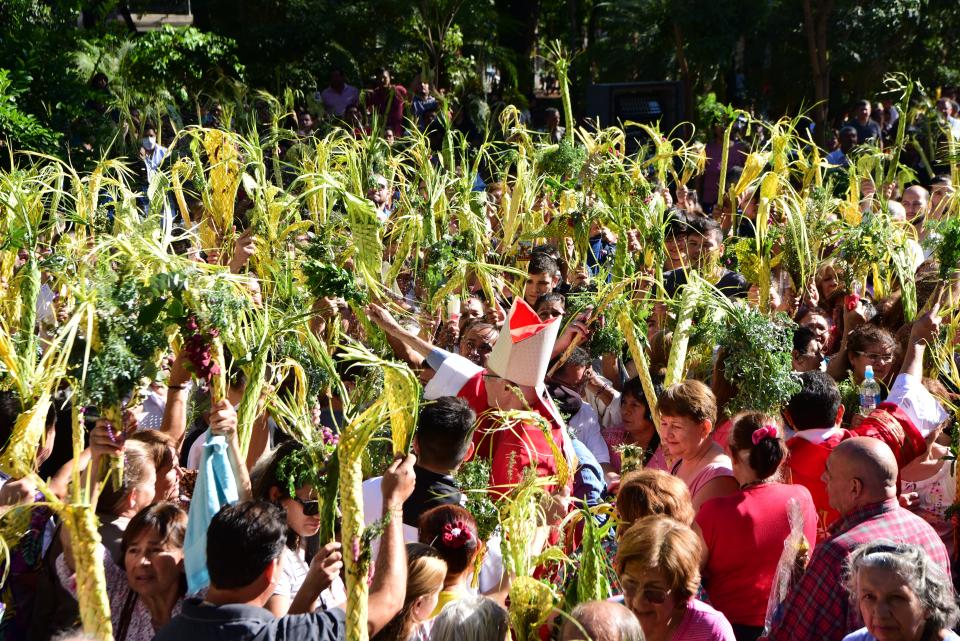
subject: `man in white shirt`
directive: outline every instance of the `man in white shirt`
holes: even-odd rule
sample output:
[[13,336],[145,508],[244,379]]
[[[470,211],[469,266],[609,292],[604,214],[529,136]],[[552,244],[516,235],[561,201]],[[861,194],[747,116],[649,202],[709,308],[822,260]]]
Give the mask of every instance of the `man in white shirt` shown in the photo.
[[335,68],[331,73],[329,86],[318,94],[318,98],[328,113],[341,118],[348,107],[357,105],[359,100],[359,92],[357,88],[346,83],[343,71]]

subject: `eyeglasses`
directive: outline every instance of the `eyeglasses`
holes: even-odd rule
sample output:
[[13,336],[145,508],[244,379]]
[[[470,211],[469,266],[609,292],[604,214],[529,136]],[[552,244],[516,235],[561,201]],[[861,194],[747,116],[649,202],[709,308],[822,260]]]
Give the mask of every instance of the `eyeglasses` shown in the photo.
[[319,514],[319,510],[320,508],[318,500],[304,500],[296,496],[292,496],[291,499],[295,501],[301,505],[304,516],[315,516]]
[[464,340],[464,345],[468,354],[474,351],[481,355],[490,353],[493,349],[493,345],[489,343],[481,341],[475,341],[471,339]]
[[642,597],[646,601],[654,605],[662,605],[667,599],[672,590],[666,590],[655,588],[647,588],[642,590],[636,591],[634,593]]
[[873,363],[882,364],[889,364],[893,362],[894,358],[893,354],[881,354],[861,352],[855,352],[858,356],[864,357]]

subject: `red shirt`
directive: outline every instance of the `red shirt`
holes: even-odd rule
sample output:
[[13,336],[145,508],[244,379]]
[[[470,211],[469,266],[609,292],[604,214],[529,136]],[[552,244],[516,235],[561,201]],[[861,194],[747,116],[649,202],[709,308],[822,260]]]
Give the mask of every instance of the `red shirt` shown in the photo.
[[765,483],[746,488],[731,496],[715,498],[705,502],[694,519],[701,530],[709,552],[708,562],[704,570],[704,586],[712,605],[726,616],[731,623],[752,626],[763,626],[773,579],[790,530],[787,503],[791,498],[799,501],[804,518],[804,534],[812,547],[816,541],[817,515],[809,492],[802,486],[777,483]]
[[[525,423],[512,429],[504,429],[491,417],[483,376],[485,372],[481,372],[469,380],[457,395],[467,401],[478,417],[473,439],[477,455],[491,460],[491,490],[499,495],[504,494],[522,479],[523,472],[527,467],[535,466],[538,477],[552,476],[558,472],[553,450],[544,432],[539,425]],[[552,438],[559,452],[563,452],[563,427],[555,421],[543,402],[539,400],[530,407],[549,421]]]
[[791,482],[803,486],[808,490],[814,504],[818,518],[817,541],[827,538],[827,528],[841,516],[829,504],[826,486],[821,477],[824,473],[827,459],[834,448],[842,441],[851,436],[847,431],[843,430],[820,443],[813,443],[799,436],[795,436],[787,441],[789,455],[786,464],[791,476]]

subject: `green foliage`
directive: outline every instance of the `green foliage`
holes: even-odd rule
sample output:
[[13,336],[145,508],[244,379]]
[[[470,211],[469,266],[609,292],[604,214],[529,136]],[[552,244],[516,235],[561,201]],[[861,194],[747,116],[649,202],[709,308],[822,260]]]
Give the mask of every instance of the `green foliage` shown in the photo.
[[201,31],[193,27],[177,28],[167,25],[160,29],[144,34],[136,40],[121,66],[121,73],[129,88],[142,95],[148,95],[162,88],[180,102],[185,103],[211,86],[216,79],[225,76],[239,78],[244,74],[236,55],[236,45],[231,39]]
[[750,306],[733,304],[721,323],[715,327],[715,342],[726,354],[723,362],[725,378],[737,387],[737,395],[727,404],[727,412],[731,415],[744,410],[752,410],[777,414],[782,406],[800,390],[800,383],[793,374],[791,357],[792,343],[791,323],[787,317],[781,314],[772,319]]
[[587,153],[583,147],[565,138],[555,147],[544,150],[539,158],[542,171],[547,175],[562,180],[568,180],[579,175],[587,159]]
[[939,266],[939,278],[944,281],[951,278],[955,270],[960,269],[960,218],[950,218],[942,220],[936,227],[936,231],[940,238],[937,244],[935,252]]
[[486,541],[499,524],[499,516],[497,508],[487,491],[489,485],[491,469],[491,464],[489,460],[478,458],[474,458],[461,466],[456,475],[457,484],[465,494],[467,498],[465,506],[477,522],[479,540]]
[[[24,112],[18,105],[18,99],[26,90],[24,86],[15,86],[9,70],[0,68],[0,141],[4,140],[16,150],[30,150],[45,153],[55,153],[59,145],[62,135],[46,126],[31,114]],[[23,84],[29,84],[31,78],[23,78]]]

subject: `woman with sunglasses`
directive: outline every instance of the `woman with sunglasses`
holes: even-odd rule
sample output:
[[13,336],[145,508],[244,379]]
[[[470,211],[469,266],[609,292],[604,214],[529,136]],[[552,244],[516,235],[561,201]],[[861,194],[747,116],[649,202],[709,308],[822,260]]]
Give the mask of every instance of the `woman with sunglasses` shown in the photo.
[[640,519],[621,538],[615,562],[615,568],[624,593],[625,603],[638,618],[647,641],[735,641],[733,629],[722,613],[694,598],[700,583],[701,543],[696,534],[687,526],[666,516],[656,515]]
[[346,602],[345,588],[338,572],[342,566],[339,543],[330,543],[317,549],[315,538],[320,528],[320,505],[313,485],[294,480],[295,492],[290,492],[290,480],[284,474],[284,462],[304,447],[298,442],[291,440],[282,443],[254,470],[253,491],[255,499],[267,500],[281,507],[286,513],[288,529],[287,544],[284,549],[281,573],[271,597],[264,606],[276,616],[312,612],[319,608],[330,609]]

